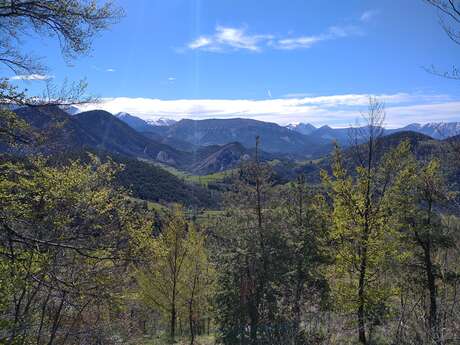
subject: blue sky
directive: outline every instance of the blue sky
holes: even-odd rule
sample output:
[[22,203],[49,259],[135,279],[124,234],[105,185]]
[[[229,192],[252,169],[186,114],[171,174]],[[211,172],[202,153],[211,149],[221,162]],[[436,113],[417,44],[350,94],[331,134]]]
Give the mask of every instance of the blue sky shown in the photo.
[[[426,72],[423,67],[433,64],[440,69],[449,69],[460,60],[460,47],[450,41],[440,27],[437,11],[420,0],[343,1],[303,0],[117,0],[118,4],[125,9],[126,16],[116,25],[96,38],[91,54],[74,60],[71,67],[62,59],[56,40],[26,38],[24,48],[38,56],[42,56],[50,68],[48,74],[58,86],[66,78],[72,80],[87,79],[90,93],[101,98],[102,102],[85,108],[103,108],[113,112],[126,111],[147,119],[161,117],[177,118],[248,117],[285,124],[291,122],[310,122],[316,125],[344,126],[354,122],[366,105],[367,95],[376,95],[387,103],[387,125],[393,126],[419,122],[460,120],[460,82],[437,77]],[[44,85],[42,80],[14,81],[36,93]]]

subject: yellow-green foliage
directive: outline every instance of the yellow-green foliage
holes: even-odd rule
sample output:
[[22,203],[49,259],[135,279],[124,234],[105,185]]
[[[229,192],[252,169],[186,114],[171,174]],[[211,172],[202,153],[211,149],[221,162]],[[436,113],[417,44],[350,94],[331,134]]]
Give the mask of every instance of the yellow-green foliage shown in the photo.
[[[3,334],[13,339],[24,337],[35,343],[39,340],[35,338],[41,326],[40,344],[53,334],[65,334],[74,320],[83,331],[87,327],[94,328],[95,324],[86,324],[85,315],[97,316],[99,321],[96,327],[103,327],[102,323],[109,321],[110,310],[116,306],[117,296],[123,283],[120,273],[126,261],[131,257],[130,253],[135,238],[151,231],[152,224],[141,210],[137,211],[127,206],[124,191],[113,187],[111,182],[115,174],[121,167],[110,162],[102,164],[93,156],[93,162],[83,165],[76,161],[60,167],[49,166],[43,158],[37,158],[25,163],[3,162],[0,166],[0,216],[1,240],[0,273],[1,313],[8,316],[1,325]],[[62,302],[60,317],[69,322],[51,326]],[[18,335],[19,330],[29,330]]]
[[177,208],[174,213],[161,233],[156,235],[157,237],[146,240],[149,244],[147,261],[145,267],[138,272],[138,279],[140,290],[140,295],[143,301],[150,307],[161,312],[167,321],[172,308],[183,307],[185,303],[177,302],[185,299],[184,292],[187,278],[185,263],[188,249],[186,243],[187,227],[188,225],[180,211]]
[[203,234],[196,230],[193,224],[186,221],[182,209],[176,206],[173,212],[164,228],[153,238],[146,238],[141,242],[145,247],[144,253],[145,261],[143,267],[138,270],[137,277],[140,299],[151,309],[160,312],[166,322],[174,322],[178,318],[185,320],[193,319],[194,322],[203,317],[209,312],[209,303],[213,288],[213,270],[210,264],[205,246],[205,238]]
[[[323,181],[333,202],[332,218],[333,224],[330,235],[333,243],[334,264],[328,269],[332,293],[337,302],[337,308],[349,312],[356,311],[360,303],[364,303],[364,308],[368,314],[373,314],[373,309],[385,304],[397,291],[391,279],[386,279],[386,275],[395,262],[404,258],[406,254],[400,250],[400,236],[397,216],[393,218],[393,200],[401,195],[399,184],[412,170],[408,143],[404,142],[383,157],[378,165],[369,169],[364,166],[359,166],[353,175],[348,174],[340,156],[340,152],[336,152],[332,178],[323,172]],[[358,294],[358,285],[361,274],[364,280],[364,300],[360,302]]]

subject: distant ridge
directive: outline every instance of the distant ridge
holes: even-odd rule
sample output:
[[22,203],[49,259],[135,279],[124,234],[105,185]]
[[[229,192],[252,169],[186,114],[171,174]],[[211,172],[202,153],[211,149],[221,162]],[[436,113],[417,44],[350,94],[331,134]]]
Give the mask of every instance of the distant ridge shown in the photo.
[[[236,141],[242,143],[245,147],[250,148],[254,146],[254,136],[261,135],[263,148],[268,152],[285,153],[310,157],[316,157],[328,153],[334,141],[345,147],[350,144],[350,128],[334,128],[328,125],[316,127],[309,123],[290,124],[284,127],[273,123],[241,118],[231,119],[219,119],[197,120],[184,119],[179,121],[160,119],[161,125],[154,125],[155,122],[149,122],[136,118],[142,122],[135,122],[132,115],[119,117],[132,127],[148,136],[156,139],[179,150],[192,151],[194,147],[205,145],[223,145]],[[441,139],[460,134],[460,122],[439,123],[422,124],[414,123],[401,128],[391,129],[384,129],[384,136],[403,131],[411,131],[424,134],[436,139]],[[293,133],[301,134],[297,136]]]
[[[213,119],[197,120],[185,119],[178,121],[162,117],[150,120],[144,120],[139,117],[125,112],[122,112],[114,115],[118,118],[139,132],[149,132],[167,136],[166,132],[173,126],[184,121],[194,121],[191,123],[199,123],[203,121],[221,121],[230,124],[235,121],[254,121],[267,124],[266,122],[243,118],[235,119]],[[460,134],[460,121],[452,122],[435,122],[422,124],[418,123],[413,123],[400,128],[390,129],[385,129],[384,134],[387,135],[402,131],[412,131],[425,134],[436,139],[441,139],[446,138]],[[283,127],[306,136],[311,136],[317,140],[324,139],[328,141],[333,140],[345,145],[348,138],[349,128],[335,128],[328,125],[317,127],[309,123],[300,122],[295,124],[289,124]],[[82,112],[77,107],[71,106],[63,109],[72,115]],[[275,125],[274,123],[269,123]]]
[[[415,123],[399,128],[391,129],[384,129],[384,135],[388,135],[399,132],[410,131],[424,134],[436,139],[443,139],[460,134],[460,121],[458,122],[436,122],[423,124]],[[305,134],[305,128],[308,133],[307,135],[317,138],[330,140],[334,140],[343,145],[347,145],[349,138],[350,128],[333,128],[327,125],[317,128],[307,123],[300,123],[299,124],[285,126],[288,128],[303,134]]]

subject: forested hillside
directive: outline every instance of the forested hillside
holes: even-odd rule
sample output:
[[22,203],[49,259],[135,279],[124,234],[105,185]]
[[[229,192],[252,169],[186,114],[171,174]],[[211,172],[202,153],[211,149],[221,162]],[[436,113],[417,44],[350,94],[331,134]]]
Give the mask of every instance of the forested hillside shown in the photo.
[[[245,118],[145,122],[124,112],[114,116],[105,110],[73,111],[97,101],[88,96],[83,82],[65,86],[59,92],[45,76],[46,66],[22,51],[22,37],[50,37],[59,41],[65,58],[70,60],[89,52],[95,35],[123,18],[123,11],[111,2],[67,0],[0,1],[0,65],[15,73],[13,77],[0,79],[0,344],[11,345],[209,345],[213,344],[232,345],[447,345],[460,343],[460,135],[456,125],[410,125],[401,130],[384,129],[387,107],[381,99],[370,95],[367,104],[357,103],[364,124],[341,130],[304,124],[287,126]],[[218,27],[221,36],[206,36],[177,52],[207,46],[206,53],[226,53],[221,45],[230,43],[232,49],[249,49],[254,56],[261,51],[249,45],[267,41],[265,48],[289,44],[281,53],[292,52],[292,45],[330,41],[349,35],[335,28],[315,38],[276,40],[276,35],[241,36],[245,33]],[[45,81],[47,93],[36,97],[14,85],[14,80],[37,80]],[[457,2],[428,1],[460,22]],[[92,68],[94,72],[113,73],[115,69]],[[176,80],[169,76],[168,87]]]

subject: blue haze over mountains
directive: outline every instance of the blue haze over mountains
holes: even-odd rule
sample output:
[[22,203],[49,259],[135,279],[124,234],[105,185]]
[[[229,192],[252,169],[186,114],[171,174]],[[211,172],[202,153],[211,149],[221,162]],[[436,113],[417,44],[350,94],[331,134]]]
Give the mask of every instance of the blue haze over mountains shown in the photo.
[[[284,162],[277,167],[283,169],[282,176],[289,176],[297,169],[304,169],[302,162],[328,156],[333,149],[335,142],[346,149],[350,142],[350,129],[325,126],[317,128],[309,124],[283,126],[273,123],[241,118],[196,120],[186,119],[178,121],[163,119],[148,121],[126,113],[119,113],[115,115],[103,110],[93,110],[79,113],[67,112],[56,107],[21,108],[13,110],[31,126],[38,136],[46,132],[50,140],[39,145],[36,149],[42,153],[65,152],[74,152],[88,149],[110,154],[118,155],[155,164],[160,163],[197,175],[205,175],[228,170],[236,167],[243,161],[255,156],[255,136],[261,138],[260,155],[262,160]],[[384,130],[384,139],[388,143],[409,139],[416,143],[422,141],[431,141],[432,145],[441,144],[444,138],[453,136],[460,137],[460,122],[447,123],[413,124],[402,128]],[[19,148],[7,147],[0,150],[14,152]]]
[[[327,125],[319,127],[316,127],[309,123],[290,124],[284,127],[274,124],[261,121],[242,119],[221,119],[199,120],[192,120],[186,119],[178,121],[165,119],[161,119],[154,121],[146,121],[138,117],[125,113],[120,113],[115,115],[121,120],[138,131],[143,132],[151,132],[171,137],[176,135],[176,127],[189,128],[189,132],[193,130],[199,131],[203,127],[199,124],[214,123],[216,132],[219,125],[222,125],[228,129],[236,141],[240,141],[241,138],[235,132],[235,128],[247,125],[260,126],[261,129],[265,127],[274,126],[281,128],[285,128],[291,131],[319,140],[318,144],[322,145],[326,144],[321,140],[328,141],[335,141],[340,144],[347,146],[350,133],[350,128],[333,128]],[[423,124],[415,123],[399,128],[389,129],[384,129],[384,134],[388,135],[399,132],[410,131],[427,135],[435,139],[443,139],[460,134],[460,122],[449,122],[447,123],[436,122]],[[211,138],[200,132],[194,137],[190,134],[187,141],[192,143],[205,145],[222,143],[223,138]],[[210,142],[201,142],[204,137]],[[211,132],[211,127],[206,129]]]

